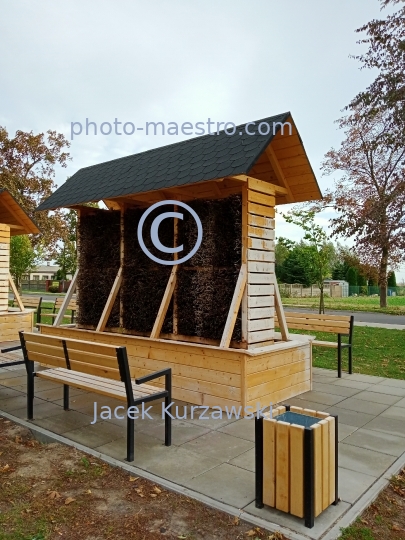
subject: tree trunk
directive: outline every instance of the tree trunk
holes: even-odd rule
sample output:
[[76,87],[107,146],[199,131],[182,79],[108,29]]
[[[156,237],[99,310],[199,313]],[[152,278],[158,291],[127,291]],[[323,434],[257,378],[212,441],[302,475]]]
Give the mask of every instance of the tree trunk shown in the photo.
[[388,258],[388,249],[383,247],[382,251],[382,255],[380,263],[379,272],[379,276],[380,298],[380,308],[387,308],[387,280]]
[[324,290],[323,283],[320,287],[320,297],[319,310],[319,314],[323,314],[325,313],[324,302]]

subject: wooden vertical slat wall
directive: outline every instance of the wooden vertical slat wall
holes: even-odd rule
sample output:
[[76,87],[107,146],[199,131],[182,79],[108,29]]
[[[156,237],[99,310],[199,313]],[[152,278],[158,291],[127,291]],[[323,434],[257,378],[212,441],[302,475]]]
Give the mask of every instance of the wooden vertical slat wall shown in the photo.
[[249,349],[274,343],[274,290],[275,268],[274,239],[275,193],[273,188],[266,182],[249,178],[247,184],[245,199],[242,210],[247,214],[246,237],[242,239],[246,244],[246,257],[248,268],[247,289],[245,303],[247,332],[246,337]]
[[9,269],[10,247],[10,227],[4,224],[0,224],[0,312],[8,312],[8,296],[9,284],[8,280],[9,276]]

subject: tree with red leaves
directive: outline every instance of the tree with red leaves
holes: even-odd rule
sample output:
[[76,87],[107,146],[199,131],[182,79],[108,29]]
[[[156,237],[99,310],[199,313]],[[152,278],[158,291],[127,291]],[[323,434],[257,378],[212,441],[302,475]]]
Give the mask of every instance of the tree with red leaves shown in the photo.
[[66,167],[71,155],[65,151],[70,145],[63,135],[52,131],[35,135],[31,132],[17,131],[14,137],[10,137],[6,129],[0,126],[0,187],[8,190],[27,213],[37,224],[41,231],[41,235],[36,235],[31,239],[34,246],[41,244],[48,257],[52,257],[56,254],[57,243],[66,236],[67,232],[64,215],[61,211],[35,213],[36,207],[45,199],[50,196],[56,186],[54,182],[55,166]]

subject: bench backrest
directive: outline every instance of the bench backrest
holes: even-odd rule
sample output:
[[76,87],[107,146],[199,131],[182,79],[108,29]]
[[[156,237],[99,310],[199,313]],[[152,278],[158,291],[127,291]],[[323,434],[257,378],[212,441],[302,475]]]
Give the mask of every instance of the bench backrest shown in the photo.
[[[74,311],[76,311],[77,310],[77,306],[76,299],[74,298],[72,298],[69,302],[67,309]],[[62,306],[64,299],[64,297],[57,297],[55,301],[54,309],[57,310],[59,310]]]
[[[32,308],[36,308],[36,309],[40,306],[42,301],[42,297],[33,297],[21,295],[20,297],[24,307]],[[16,302],[16,299],[14,297],[13,302],[13,306]]]
[[124,355],[127,363],[126,347],[119,347],[72,339],[67,339],[56,336],[49,336],[37,333],[29,332],[20,332],[20,338],[23,349],[24,357],[29,361],[36,361],[51,367],[65,368],[84,373],[110,379],[121,380],[118,357]]
[[[341,334],[345,335],[349,335],[351,331],[351,316],[306,313],[285,311],[285,316],[288,328],[295,329]],[[278,321],[275,317],[275,324],[278,325]]]

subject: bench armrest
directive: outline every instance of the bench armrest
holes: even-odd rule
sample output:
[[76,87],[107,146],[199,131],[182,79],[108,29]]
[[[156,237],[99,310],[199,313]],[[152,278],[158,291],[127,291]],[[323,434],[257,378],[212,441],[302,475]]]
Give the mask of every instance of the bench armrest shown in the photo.
[[143,384],[155,379],[159,378],[163,376],[170,376],[171,379],[171,368],[167,368],[153,373],[152,374],[141,377],[135,379],[135,383],[138,385],[139,384]]

